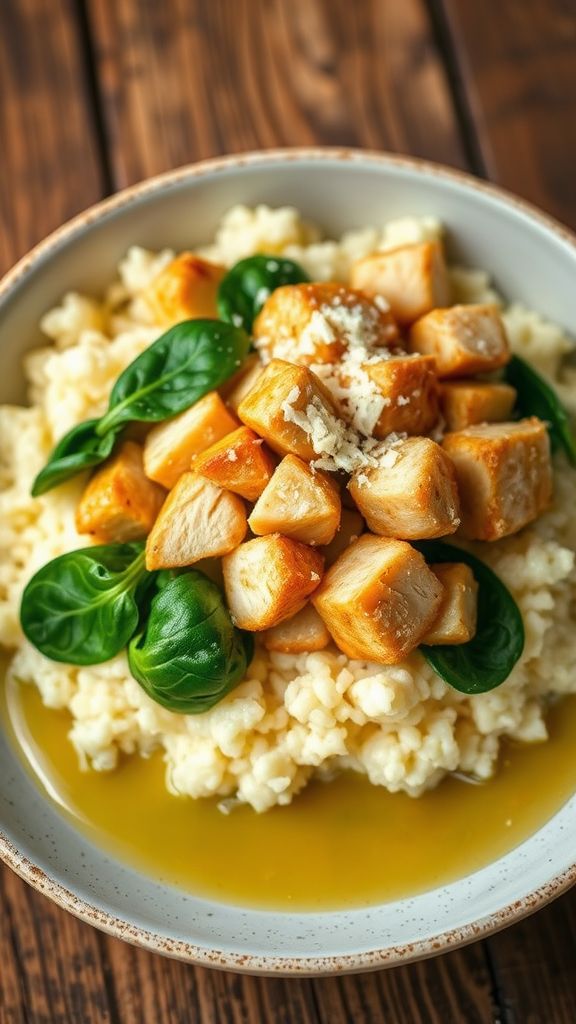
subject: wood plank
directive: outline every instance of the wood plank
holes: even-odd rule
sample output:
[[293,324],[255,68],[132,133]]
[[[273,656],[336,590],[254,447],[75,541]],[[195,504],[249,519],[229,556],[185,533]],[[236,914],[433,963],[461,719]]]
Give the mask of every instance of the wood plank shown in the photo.
[[509,1016],[510,1021],[525,1024],[540,1024],[547,1021],[556,1024],[573,1024],[576,1019],[576,889],[572,889],[570,893],[530,918],[490,939],[489,944],[495,979],[501,1002]]
[[[0,206],[0,273],[36,242],[69,216],[102,197],[104,177],[94,130],[93,112],[83,66],[79,28],[72,0],[54,0],[50,3],[22,0],[15,4],[2,4],[0,42],[0,136],[2,140]],[[4,867],[0,875],[0,1020],[13,1024],[61,1021],[102,1023],[111,1020],[95,932],[56,908]]]
[[101,197],[103,190],[103,175],[95,136],[92,110],[83,68],[79,31],[72,0],[53,0],[49,3],[39,3],[35,0],[20,0],[2,5],[0,43],[0,138],[2,142],[2,187],[0,191],[0,274],[33,244],[70,216]]
[[84,1024],[106,1024],[113,1019],[105,987],[96,931],[80,923],[70,915],[57,909],[43,896],[35,892],[5,867],[0,877],[0,1021],[13,1022],[28,1020],[36,1024],[49,1024],[53,1022],[80,1022]]
[[489,10],[476,0],[433,0],[434,5],[445,20],[445,26],[455,59],[455,74],[462,84],[465,104],[478,137],[479,149],[487,176],[538,204],[571,226],[576,227],[576,193],[573,168],[576,163],[576,134],[574,127],[576,104],[576,17],[572,0],[503,0]]
[[375,1024],[384,1021],[391,1024],[428,1024],[435,1021],[471,1024],[490,1024],[497,1019],[497,1009],[494,1005],[482,944],[477,944],[437,959],[364,976],[322,980],[314,982],[316,997],[322,1024],[347,1024],[351,1021]]
[[126,0],[110,5],[88,0],[115,184],[119,187],[171,167],[219,153],[287,145],[330,144],[364,146],[410,152],[463,167],[465,161],[443,69],[433,42],[423,0],[366,0],[354,5],[345,0],[273,0],[266,3],[238,0],[232,7],[227,0],[174,0],[160,4],[153,0]]

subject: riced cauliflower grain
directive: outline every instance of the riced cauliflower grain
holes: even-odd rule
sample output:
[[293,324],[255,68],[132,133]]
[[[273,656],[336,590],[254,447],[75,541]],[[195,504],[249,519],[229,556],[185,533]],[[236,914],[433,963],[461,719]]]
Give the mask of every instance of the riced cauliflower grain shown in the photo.
[[[163,750],[168,790],[194,798],[218,795],[225,813],[240,800],[260,812],[291,801],[315,774],[327,777],[344,767],[366,774],[372,783],[417,797],[454,770],[485,780],[495,769],[502,735],[530,743],[546,739],[545,711],[548,700],[576,690],[576,633],[574,629],[576,524],[576,476],[560,462],[554,506],[525,532],[482,548],[482,554],[515,594],[526,625],[526,650],[507,681],[491,693],[468,697],[445,684],[416,651],[400,666],[383,666],[350,660],[333,647],[311,654],[289,655],[258,648],[245,681],[206,714],[179,716],[154,703],[130,675],[124,653],[105,664],[84,668],[49,662],[23,639],[17,618],[22,588],[33,573],[51,558],[86,543],[76,532],[73,514],[85,481],[80,477],[38,499],[30,498],[30,485],[57,439],[76,422],[102,413],[117,375],[161,333],[145,300],[146,287],[175,254],[131,247],[103,300],[71,293],[41,321],[50,344],[25,357],[31,408],[0,407],[0,644],[14,651],[9,673],[23,684],[37,685],[46,706],[70,710],[70,737],[83,767],[106,772],[115,768],[120,754],[149,756],[156,749]],[[201,254],[226,266],[257,251],[298,260],[313,280],[347,280],[352,262],[375,250],[441,237],[441,225],[433,218],[403,218],[383,226],[346,233],[339,241],[323,240],[318,229],[304,222],[295,209],[239,206],[225,216],[214,241]],[[560,362],[571,346],[563,330],[517,304],[502,310],[513,349],[526,357],[557,386],[567,402],[575,407],[573,381]],[[320,447],[317,467],[331,469],[394,464],[394,437],[384,444],[370,441],[342,421],[326,423],[315,409],[300,413]],[[455,302],[502,302],[483,270],[450,269]],[[327,331],[331,325],[317,322],[316,330]],[[287,415],[297,396],[288,396]]]

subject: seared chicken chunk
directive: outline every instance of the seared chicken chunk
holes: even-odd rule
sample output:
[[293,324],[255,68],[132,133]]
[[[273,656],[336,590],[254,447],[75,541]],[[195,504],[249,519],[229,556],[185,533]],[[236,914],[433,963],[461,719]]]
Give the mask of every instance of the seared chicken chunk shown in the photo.
[[463,563],[438,563],[429,566],[440,581],[444,589],[444,594],[438,615],[431,628],[422,639],[422,643],[429,645],[454,645],[466,643],[472,639],[476,633],[478,594],[478,585],[470,567]]
[[397,663],[419,644],[437,616],[443,597],[443,586],[427,565],[422,555],[405,542],[365,534],[348,548],[326,574],[312,601],[339,648],[350,657],[385,664]]
[[216,296],[219,284],[225,273],[225,268],[202,259],[189,252],[184,252],[168,264],[153,281],[145,296],[146,301],[157,323],[168,326],[188,319],[217,318]]
[[365,532],[365,523],[359,512],[355,509],[350,509],[343,506],[341,512],[340,524],[338,530],[333,539],[328,545],[323,548],[325,563],[327,567],[331,566],[353,541],[357,540],[361,534]]
[[452,432],[480,423],[505,421],[509,419],[516,401],[516,390],[508,384],[499,382],[489,383],[472,380],[442,382],[440,389],[440,406],[447,428]]
[[284,621],[264,633],[263,638],[264,646],[269,650],[285,653],[296,654],[322,650],[330,643],[331,637],[322,619],[311,604],[307,605],[293,617]]
[[320,583],[323,571],[323,559],[319,552],[294,540],[277,534],[273,534],[249,540],[223,558],[223,572],[227,603],[235,623],[239,628],[254,631],[266,630],[293,616],[303,608],[308,598]]
[[461,431],[447,434],[443,441],[443,447],[450,457],[455,468],[461,501],[462,523],[460,533],[470,539],[492,541],[517,532],[540,515],[549,505],[552,495],[552,472],[548,431],[544,423],[533,417],[517,422],[476,425]]
[[510,358],[509,346],[503,322],[497,307],[489,305],[457,305],[443,309],[435,309],[417,321],[410,330],[409,346],[412,351],[435,356],[438,377],[461,377],[494,370],[506,364]]
[[385,347],[396,342],[398,338],[398,329],[387,305],[381,307],[360,293],[333,282],[287,285],[276,289],[266,301],[254,324],[255,345],[269,357],[284,358],[303,365],[337,362],[351,342],[360,341],[368,347]]
[[287,455],[279,464],[256,504],[248,521],[253,533],[260,535],[278,532],[312,546],[327,544],[333,539],[340,523],[341,505],[339,488],[336,482],[324,473],[315,471],[306,463],[294,455]]
[[218,390],[228,406],[236,415],[240,403],[253,387],[264,369],[264,365],[257,353],[252,353],[247,356],[240,369]]
[[241,403],[238,409],[239,418],[266,440],[271,448],[281,454],[294,454],[309,461],[315,458],[315,452],[310,440],[309,433],[299,421],[306,424],[310,407],[318,414],[333,417],[337,414],[330,394],[318,377],[307,368],[274,359],[266,367],[253,388]]
[[374,253],[353,264],[351,272],[351,286],[372,298],[382,297],[389,303],[393,317],[402,325],[408,325],[436,307],[446,305],[449,301],[449,288],[446,267],[442,248],[439,242],[429,241],[403,245],[387,251]]
[[173,487],[181,475],[190,468],[193,457],[236,429],[238,424],[226,407],[216,391],[207,394],[182,413],[153,427],[147,436],[144,447],[144,465],[147,476],[169,489]]
[[143,468],[142,448],[133,441],[124,441],[116,453],[95,472],[86,487],[76,510],[76,528],[80,534],[89,534],[101,543],[124,542],[140,539],[146,536],[152,528],[166,495],[164,489],[147,479]]
[[438,444],[428,438],[418,437],[407,439],[390,450],[389,464],[380,468],[367,468],[353,475],[348,486],[351,494],[371,531],[377,534],[408,540],[441,537],[455,532],[460,524],[459,502],[455,470],[450,459]]
[[230,492],[220,488],[208,480],[192,472],[187,472],[181,476],[169,495],[147,540],[146,549],[146,567],[150,570],[188,566],[206,558],[215,558],[230,552],[242,542],[247,530],[246,510],[242,499]]
[[275,460],[265,446],[263,440],[247,427],[242,426],[226,436],[193,459],[193,469],[223,488],[234,492],[252,502],[257,500],[271,479],[275,468]]
[[438,420],[438,386],[434,358],[427,356],[396,356],[377,362],[365,364],[365,370],[386,402],[373,432],[375,437],[382,438],[393,432],[406,433],[412,435],[426,434]]

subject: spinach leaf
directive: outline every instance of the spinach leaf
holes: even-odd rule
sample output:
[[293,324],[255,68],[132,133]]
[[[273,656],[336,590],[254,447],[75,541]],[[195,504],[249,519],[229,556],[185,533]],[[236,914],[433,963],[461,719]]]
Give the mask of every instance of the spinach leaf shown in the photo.
[[479,585],[478,598],[478,619],[476,636],[467,643],[459,645],[420,646],[421,652],[439,676],[456,689],[467,694],[478,694],[492,690],[506,680],[523,651],[525,635],[521,613],[513,597],[497,575],[484,563],[468,552],[440,541],[421,541],[413,545],[421,551],[428,562],[463,562],[471,568]]
[[24,590],[20,614],[22,629],[29,641],[45,656],[55,661],[79,665],[97,664],[108,660],[126,646],[138,625],[140,604],[153,577],[145,570],[143,542],[88,547],[62,555],[43,566],[30,581]]
[[153,700],[174,712],[188,714],[202,713],[212,707],[237,685],[244,676],[253,652],[253,638],[235,628],[218,587],[199,570],[191,570],[170,578],[164,575],[151,600],[148,618],[129,646],[129,666],[134,677]]
[[243,330],[218,320],[190,320],[177,324],[163,335],[130,364],[117,380],[111,394],[108,412],[99,420],[92,419],[78,425],[61,440],[52,453],[47,464],[37,476],[32,489],[33,497],[42,494],[78,473],[101,463],[111,454],[119,431],[130,421],[161,421],[185,410],[210,391],[218,387],[237,371],[249,348],[249,338]]
[[209,391],[217,388],[237,371],[248,351],[249,339],[244,331],[228,323],[216,320],[191,320],[178,323],[151,345],[127,367],[115,383],[110,396],[109,409],[96,428],[99,437],[131,421],[157,422],[173,416],[190,407]]
[[47,463],[35,478],[31,492],[33,497],[38,497],[76,474],[100,464],[111,454],[116,438],[116,432],[112,431],[102,437],[98,436],[95,429],[100,421],[93,419],[79,424],[66,434],[55,447]]
[[514,355],[508,364],[505,371],[506,379],[518,392],[517,406],[519,411],[524,416],[534,415],[547,422],[553,450],[562,448],[573,466],[576,466],[576,441],[571,430],[569,415],[551,386],[537,371],[519,356]]
[[261,255],[256,255],[244,259],[235,264],[223,278],[218,289],[217,304],[219,315],[224,320],[251,332],[254,320],[268,297],[277,288],[284,285],[301,283],[309,280],[307,274],[296,262],[282,257]]

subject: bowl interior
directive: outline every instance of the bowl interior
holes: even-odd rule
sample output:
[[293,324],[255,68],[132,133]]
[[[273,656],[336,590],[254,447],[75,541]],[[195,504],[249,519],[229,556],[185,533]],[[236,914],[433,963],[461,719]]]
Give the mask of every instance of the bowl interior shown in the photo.
[[[103,211],[90,213],[47,243],[28,267],[26,261],[0,296],[0,336],[2,360],[0,402],[24,401],[20,362],[23,352],[39,342],[38,318],[67,290],[78,289],[95,295],[105,287],[128,246],[189,248],[211,239],[220,215],[234,203],[293,205],[331,234],[405,215],[435,215],[446,224],[451,259],[487,269],[506,297],[520,300],[569,328],[576,320],[576,249],[568,237],[519,205],[440,169],[362,155],[271,155],[185,170],[121,197]],[[26,860],[57,883],[57,891],[36,870],[36,882],[86,918],[163,951],[209,963],[249,970],[302,970],[361,969],[432,952],[474,936],[489,923],[503,923],[529,908],[537,890],[549,896],[563,884],[558,878],[574,869],[573,837],[576,824],[576,797],[532,838],[501,860],[465,879],[412,899],[357,911],[305,914],[282,914],[237,908],[194,898],[117,863],[75,831],[39,793],[18,762],[5,736],[0,734],[0,770],[5,781],[0,794],[0,824],[15,849],[9,860],[31,880],[34,872]]]

